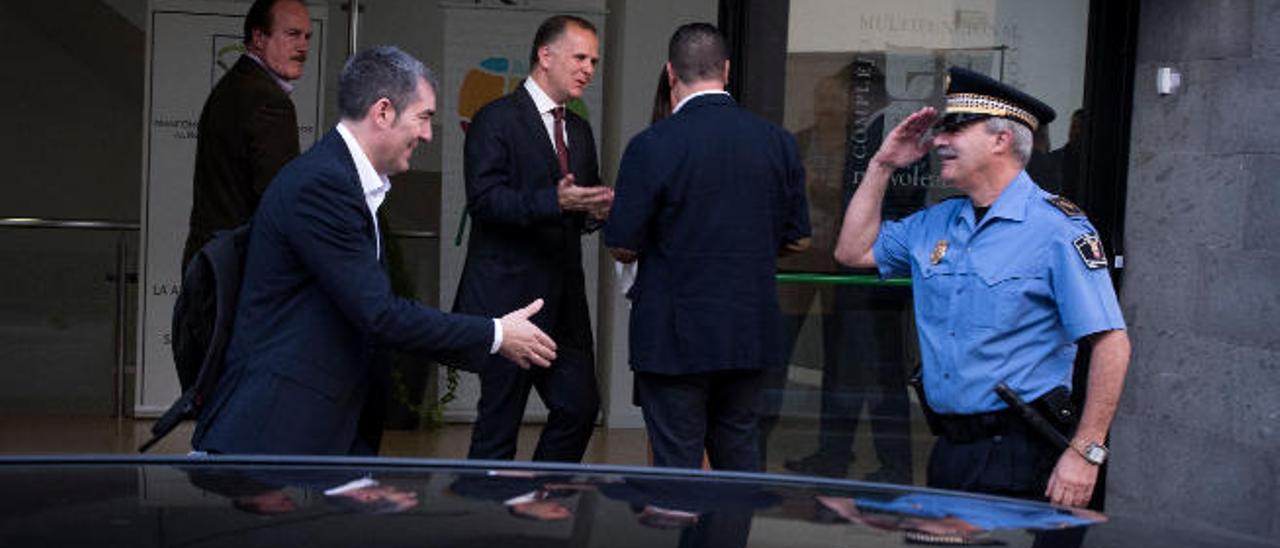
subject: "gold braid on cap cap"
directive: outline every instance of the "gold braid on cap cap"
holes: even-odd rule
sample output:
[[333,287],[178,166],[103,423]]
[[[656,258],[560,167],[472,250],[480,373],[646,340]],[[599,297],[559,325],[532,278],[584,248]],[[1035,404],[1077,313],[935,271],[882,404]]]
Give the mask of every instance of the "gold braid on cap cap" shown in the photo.
[[973,113],[999,117],[1011,118],[1023,123],[1035,131],[1038,127],[1038,119],[1029,112],[1002,99],[991,96],[969,93],[947,94],[946,101],[946,113]]

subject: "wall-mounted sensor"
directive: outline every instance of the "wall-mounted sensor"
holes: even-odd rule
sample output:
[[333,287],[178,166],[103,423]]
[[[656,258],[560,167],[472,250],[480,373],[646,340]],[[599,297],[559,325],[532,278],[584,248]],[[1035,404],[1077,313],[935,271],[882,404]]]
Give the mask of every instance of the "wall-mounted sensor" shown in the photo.
[[1181,74],[1172,67],[1158,67],[1156,77],[1157,93],[1160,95],[1169,95],[1177,91],[1180,86],[1181,80]]

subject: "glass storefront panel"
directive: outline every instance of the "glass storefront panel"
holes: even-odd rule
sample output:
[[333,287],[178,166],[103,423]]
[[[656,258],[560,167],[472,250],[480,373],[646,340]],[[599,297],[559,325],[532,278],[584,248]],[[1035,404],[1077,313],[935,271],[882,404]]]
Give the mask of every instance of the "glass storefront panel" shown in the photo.
[[0,253],[10,258],[5,269],[4,289],[0,294],[0,409],[8,416],[48,415],[111,416],[123,411],[132,391],[133,334],[136,287],[129,275],[138,258],[136,227],[96,229],[67,227],[29,228],[17,223],[0,223]]
[[[837,265],[831,256],[845,208],[885,135],[903,118],[926,105],[942,108],[946,67],[961,66],[983,72],[1044,100],[1058,112],[1057,120],[1037,131],[1028,173],[1046,190],[1071,196],[1078,181],[1080,109],[1083,100],[1088,14],[1088,1],[906,0],[881,1],[791,0],[785,72],[784,126],[796,135],[805,165],[814,245],[807,253],[780,260],[780,292],[786,340],[794,344],[789,369],[772,381],[766,400],[769,470],[922,484],[931,439],[915,396],[905,382],[919,364],[909,285],[905,280],[880,281],[873,271],[857,271]],[[939,178],[935,159],[930,156],[894,173],[881,211],[885,219],[897,219],[957,193]]]
[[[920,483],[930,439],[905,380],[919,362],[908,286],[837,266],[830,255],[845,205],[884,134],[913,109],[941,103],[944,68],[954,63],[987,72],[1047,100],[1060,114],[1037,143],[1031,173],[1043,187],[1070,195],[1079,161],[1072,114],[1082,105],[1088,1],[791,0],[783,124],[797,136],[807,171],[815,248],[779,263],[786,339],[793,347],[790,367],[770,380],[767,395],[768,469],[782,472],[790,459],[799,471],[847,476]],[[148,7],[137,3],[103,1],[78,5],[73,16],[96,24],[90,33],[59,31],[57,15],[28,6],[4,5],[0,19],[25,53],[8,58],[28,76],[9,92],[9,112],[24,130],[5,139],[18,160],[4,215],[139,222],[144,150]],[[419,148],[407,173],[400,175],[385,207],[389,229],[402,235],[406,279],[420,300],[449,307],[464,249],[458,245],[462,127],[476,106],[519,83],[527,70],[527,43],[544,13],[512,8],[512,23],[497,14],[497,5],[389,0],[361,3],[359,45],[398,44],[436,68],[444,87],[433,143]],[[91,316],[75,354],[94,375],[51,371],[50,386],[70,379],[86,384],[87,413],[106,414],[115,407],[113,322],[116,301],[101,279],[112,269],[117,235],[76,236],[7,230],[4,242],[25,268],[12,270],[4,300],[10,335],[0,348],[31,347],[26,356],[56,356],[61,326],[41,292],[18,290],[35,278],[46,288],[64,278],[41,275],[74,264],[100,265],[66,295]],[[605,58],[590,91],[589,109],[605,172],[633,133],[630,118],[647,118],[655,63],[619,58]],[[348,12],[340,0],[310,2],[314,14],[324,14],[326,32],[311,45],[324,94],[316,131],[324,132],[336,121],[336,79],[346,55]],[[931,158],[896,173],[884,214],[898,218],[950,195]],[[666,37],[681,17],[621,18],[614,11],[636,12],[621,2],[581,0],[564,4],[598,23],[606,40],[623,40],[621,26]],[[164,284],[128,288],[123,307],[129,322],[125,363],[136,364],[134,316],[141,318],[136,291],[163,292]],[[633,82],[631,75],[643,73],[642,93],[605,93],[608,71],[618,72],[617,82]],[[30,102],[40,96],[62,107],[51,124],[37,119]],[[129,231],[127,269],[135,275],[146,241]],[[477,13],[502,26],[503,34],[475,32],[461,26]],[[623,358],[600,375],[621,386],[629,375]],[[612,275],[610,267],[596,268],[596,253],[587,253],[585,271]],[[821,448],[839,454],[835,460],[802,462]],[[645,5],[654,12],[685,13],[668,2]],[[53,333],[44,339],[24,335],[32,325]],[[191,185],[184,175],[156,184]],[[185,98],[199,106],[205,91]],[[11,394],[0,407],[18,409]],[[172,207],[177,217],[186,217],[184,205]],[[612,339],[625,353],[625,335]],[[438,395],[425,380],[427,400]],[[622,423],[615,408],[610,426]],[[126,409],[135,398],[125,393]]]

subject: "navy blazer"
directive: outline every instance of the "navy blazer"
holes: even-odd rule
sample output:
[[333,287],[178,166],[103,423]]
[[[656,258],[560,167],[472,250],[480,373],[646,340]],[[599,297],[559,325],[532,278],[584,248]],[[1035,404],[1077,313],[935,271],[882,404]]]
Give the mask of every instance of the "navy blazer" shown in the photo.
[[607,247],[628,249],[640,253],[637,279],[628,295],[632,302],[630,325],[630,359],[633,370],[661,374],[689,374],[731,369],[758,369],[783,365],[779,308],[775,279],[777,255],[785,243],[801,240],[810,234],[803,168],[793,135],[739,108],[728,94],[711,94],[693,98],[677,112],[640,133],[626,147],[617,181],[615,199],[604,234]]
[[[473,118],[464,144],[467,208],[472,220],[467,255],[455,302],[455,310],[497,317],[543,297],[544,308],[530,319],[570,353],[560,352],[560,358],[593,361],[589,320],[582,267],[581,236],[586,227],[586,215],[580,212],[564,212],[559,209],[556,185],[561,176],[556,153],[533,100],[522,84],[515,91],[486,105]],[[600,185],[595,144],[589,123],[570,110],[565,117],[570,169],[578,186]],[[557,332],[555,326],[580,325],[582,333]],[[496,354],[491,360],[506,361]]]
[[357,447],[360,414],[373,392],[386,389],[386,361],[376,359],[378,347],[389,346],[454,364],[476,366],[486,358],[493,339],[493,321],[488,318],[447,314],[393,294],[386,271],[379,262],[373,222],[352,157],[342,137],[333,129],[306,153],[284,167],[263,196],[253,222],[240,297],[226,359],[226,371],[192,438],[196,449],[232,453],[342,454],[363,451]]

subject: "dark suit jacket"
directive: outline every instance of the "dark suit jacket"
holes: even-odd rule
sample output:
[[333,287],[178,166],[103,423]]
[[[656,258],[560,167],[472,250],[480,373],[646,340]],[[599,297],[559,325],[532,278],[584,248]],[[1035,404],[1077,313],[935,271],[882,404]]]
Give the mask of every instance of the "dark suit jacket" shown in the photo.
[[[488,104],[475,115],[466,136],[464,171],[468,210],[473,221],[465,264],[455,303],[455,310],[495,317],[544,297],[544,308],[531,320],[555,339],[562,349],[560,358],[593,361],[590,327],[585,295],[580,240],[585,224],[585,214],[560,211],[556,185],[561,175],[554,149],[531,97],[522,85],[512,93]],[[600,184],[595,144],[589,124],[570,110],[565,117],[570,169],[578,186],[591,186]],[[500,356],[490,357],[494,364],[509,367]],[[568,332],[557,330],[556,326],[579,325]]]
[[[268,188],[253,220],[241,294],[226,359],[226,371],[210,405],[202,415],[192,441],[197,449],[231,453],[340,454],[376,451],[376,443],[357,428],[368,397],[378,397],[386,387],[386,362],[377,358],[379,348],[387,345],[447,362],[472,365],[486,359],[493,337],[492,319],[447,314],[393,295],[384,267],[378,261],[373,221],[360,185],[355,165],[342,137],[334,129],[300,158],[287,165]],[[356,447],[362,437],[373,447]],[[380,422],[373,425],[379,435]]]
[[783,365],[779,307],[775,281],[776,257],[784,244],[810,235],[803,167],[791,134],[739,108],[727,94],[694,97],[672,116],[648,128],[629,143],[623,157],[605,238],[607,246],[639,252],[638,278],[627,296],[633,300],[630,322],[630,357],[633,370],[661,374],[689,374],[731,369],[757,369]]
[[192,207],[182,266],[209,240],[214,231],[236,227],[248,221],[252,216],[263,191],[282,166],[299,154],[298,127],[293,101],[265,69],[247,56],[242,56],[218,82],[205,103],[199,120]]

